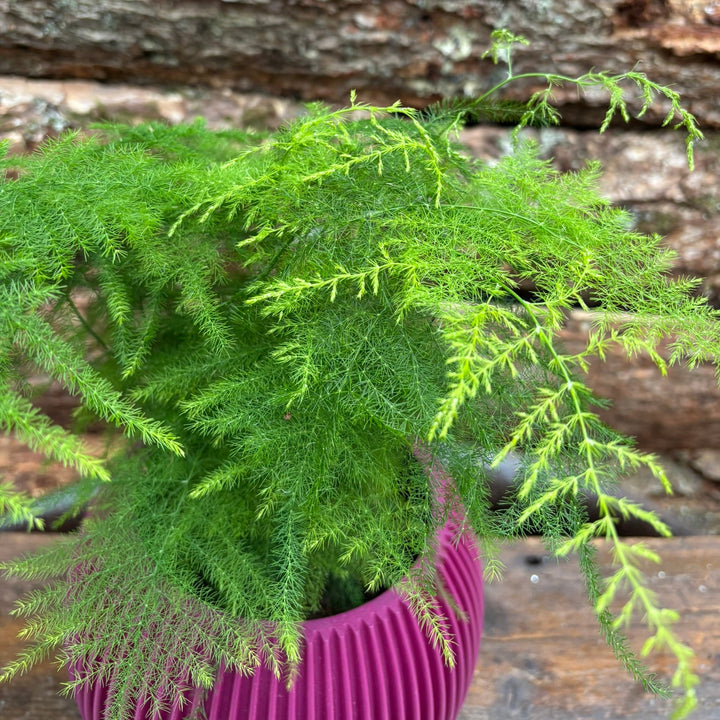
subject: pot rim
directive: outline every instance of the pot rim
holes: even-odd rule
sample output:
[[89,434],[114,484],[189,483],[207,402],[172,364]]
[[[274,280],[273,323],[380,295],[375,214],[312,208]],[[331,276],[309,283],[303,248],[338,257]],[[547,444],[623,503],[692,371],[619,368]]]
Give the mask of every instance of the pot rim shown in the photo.
[[[388,588],[378,595],[355,607],[335,614],[306,620],[301,622],[306,643],[309,636],[327,632],[332,627],[341,635],[360,621],[364,620],[366,624],[372,624],[373,619],[379,616],[400,611],[401,607],[406,606],[406,601],[402,591],[398,589],[401,582]],[[445,544],[450,541],[452,519],[437,531],[433,557],[434,567],[439,568],[446,559],[447,552]],[[421,560],[417,560],[411,567],[416,568]]]

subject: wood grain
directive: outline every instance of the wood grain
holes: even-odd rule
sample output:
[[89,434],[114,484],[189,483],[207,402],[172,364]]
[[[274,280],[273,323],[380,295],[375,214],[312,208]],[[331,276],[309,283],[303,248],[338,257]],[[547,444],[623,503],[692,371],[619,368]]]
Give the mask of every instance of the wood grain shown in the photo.
[[[542,544],[535,538],[508,547],[502,556],[507,568],[502,582],[486,587],[486,625],[483,646],[473,682],[460,720],[489,720],[517,718],[524,720],[656,720],[668,717],[668,704],[645,694],[620,667],[597,632],[594,616],[587,605],[583,584],[574,561],[559,563],[545,555]],[[718,720],[720,714],[720,539],[714,536],[648,540],[646,544],[661,554],[663,563],[649,580],[665,604],[683,613],[677,629],[682,638],[695,649],[702,684],[698,691],[700,706],[695,716],[698,720]],[[654,657],[650,667],[662,677],[668,678],[674,669],[670,657]],[[639,648],[644,638],[642,632],[632,632],[633,646]],[[608,555],[602,554],[603,567],[608,568]]]
[[[539,540],[531,539],[506,546],[501,555],[506,568],[502,582],[489,584],[486,589],[486,630],[474,680],[459,720],[658,720],[668,716],[668,705],[644,694],[619,667],[596,630],[594,619],[586,604],[583,585],[573,561],[559,563],[548,558]],[[702,679],[696,720],[720,720],[720,537],[689,537],[645,541],[663,556],[662,570],[656,568],[650,581],[668,605],[682,611],[679,633],[697,652],[697,669]],[[48,662],[11,685],[0,687],[0,719],[5,720],[80,720],[73,701],[56,695],[63,680]],[[15,637],[21,624],[7,615],[15,599],[33,586],[25,582],[0,582],[0,664],[14,656],[21,646]],[[56,541],[56,536],[0,533],[0,561]],[[673,669],[669,657],[653,658],[652,669],[666,677]],[[642,641],[642,633],[635,633],[636,646]],[[609,559],[601,552],[603,567]]]

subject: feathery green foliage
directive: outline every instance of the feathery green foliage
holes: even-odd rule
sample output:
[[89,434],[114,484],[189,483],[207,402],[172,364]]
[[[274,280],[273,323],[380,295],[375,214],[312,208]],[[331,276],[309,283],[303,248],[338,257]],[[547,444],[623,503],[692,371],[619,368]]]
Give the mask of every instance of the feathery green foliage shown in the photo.
[[[616,494],[619,477],[643,465],[668,487],[657,461],[599,422],[596,399],[582,377],[590,359],[617,345],[629,353],[647,352],[663,372],[667,363],[720,362],[720,327],[716,312],[692,294],[693,283],[668,278],[669,255],[656,238],[634,233],[628,216],[598,195],[596,164],[576,174],[557,174],[519,134],[514,153],[493,165],[469,159],[455,134],[469,117],[499,108],[492,98],[509,82],[531,77],[548,83],[516,115],[519,125],[557,121],[551,90],[561,82],[608,91],[609,115],[627,117],[626,82],[640,88],[647,107],[658,94],[669,101],[668,121],[686,129],[689,157],[700,132],[673,92],[634,72],[617,77],[595,72],[573,80],[550,74],[512,75],[510,51],[519,38],[500,33],[489,56],[508,60],[509,78],[477,100],[443,103],[423,113],[396,104],[382,109],[355,101],[339,111],[313,104],[306,115],[268,136],[206,130],[200,122],[190,126],[101,126],[92,138],[68,134],[27,158],[2,161],[17,175],[0,186],[0,424],[51,458],[73,465],[89,485],[100,483],[95,509],[80,534],[5,568],[11,575],[47,579],[47,589],[24,598],[16,611],[27,618],[28,650],[0,674],[6,680],[56,650],[65,666],[85,669],[69,685],[102,681],[111,689],[110,720],[129,718],[129,698],[147,696],[154,711],[167,706],[190,683],[208,688],[219,663],[250,673],[263,659],[291,679],[301,657],[301,621],[326,611],[328,585],[335,588],[337,610],[400,582],[422,624],[452,664],[452,641],[432,599],[433,536],[459,503],[493,566],[493,544],[533,521],[559,556],[578,551],[591,599],[608,642],[632,674],[657,693],[669,692],[644,669],[623,638],[620,627],[636,613],[642,613],[651,635],[642,652],[667,647],[680,662],[672,684],[684,691],[677,717],[693,705],[692,653],[672,631],[674,617],[647,588],[639,568],[656,557],[617,536],[616,518],[634,515],[667,532],[658,518]],[[87,455],[72,431],[54,426],[27,398],[23,377],[29,368],[41,369],[78,397],[85,410],[126,436],[104,462]],[[500,514],[490,513],[486,473],[511,452],[521,454],[515,503]],[[567,309],[590,304],[596,315],[595,329],[581,353],[566,354],[557,339]],[[598,577],[590,542],[598,536],[612,543],[618,572],[606,581]],[[32,524],[31,504],[0,484],[0,507]],[[600,518],[589,522],[581,504],[585,490],[598,497]],[[438,461],[452,478],[441,492],[426,467]],[[657,347],[669,337],[673,354],[663,361]],[[615,618],[609,609],[624,591],[627,602]],[[519,291],[528,280],[535,289],[530,296]]]

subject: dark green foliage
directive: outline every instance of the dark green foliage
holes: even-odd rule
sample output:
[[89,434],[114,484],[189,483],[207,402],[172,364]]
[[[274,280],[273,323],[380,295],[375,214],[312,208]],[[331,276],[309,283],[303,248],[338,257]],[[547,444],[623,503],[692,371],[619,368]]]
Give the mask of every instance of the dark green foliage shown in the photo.
[[[460,502],[492,565],[492,544],[532,522],[560,554],[580,549],[594,605],[611,645],[635,675],[642,674],[606,607],[622,586],[630,597],[621,620],[636,606],[649,618],[653,643],[670,647],[682,662],[676,681],[690,694],[694,680],[686,652],[636,570],[644,556],[618,539],[612,518],[627,513],[648,519],[648,513],[611,494],[623,471],[644,463],[665,480],[654,459],[602,425],[592,409],[598,404],[581,378],[588,360],[617,343],[630,353],[647,352],[663,367],[657,348],[662,338],[673,336],[672,362],[718,361],[720,342],[716,313],[690,294],[692,283],[668,280],[669,258],[656,239],[631,232],[629,218],[597,195],[597,166],[560,176],[525,141],[495,166],[470,160],[458,148],[454,132],[480,105],[444,104],[423,115],[403,107],[375,108],[354,103],[345,110],[309,107],[307,115],[267,137],[188,126],[102,126],[91,138],[67,135],[28,158],[4,160],[16,175],[0,188],[0,424],[49,456],[75,466],[86,484],[85,499],[100,482],[95,508],[82,532],[34,559],[17,561],[8,569],[16,575],[49,579],[48,589],[20,603],[34,645],[4,672],[8,678],[59,647],[64,663],[92,668],[85,681],[106,680],[114,689],[111,718],[128,717],[127,697],[147,694],[160,709],[189,681],[208,687],[218,662],[249,671],[263,658],[291,676],[301,653],[299,622],[327,608],[329,579],[342,586],[341,608],[401,581],[418,557],[432,557],[434,532]],[[25,397],[24,372],[39,367],[77,396],[86,411],[122,432],[103,463],[85,453],[73,433],[52,425]],[[524,453],[514,503],[500,516],[489,513],[486,469],[513,450]],[[567,356],[555,341],[566,310],[591,298],[597,309],[597,327],[583,353]],[[428,598],[434,579],[429,569],[405,587],[449,663],[451,645]],[[603,587],[589,560],[588,542],[599,535],[615,543],[620,573]],[[32,523],[31,506],[0,484],[0,506]],[[601,520],[588,523],[580,503],[585,489],[599,497]],[[612,106],[624,110],[618,78],[594,75],[610,93]],[[535,98],[525,111],[552,117],[547,98]],[[442,488],[426,468],[440,462],[451,478]],[[700,134],[686,114],[680,117],[694,139]],[[531,299],[518,290],[527,280],[536,288]]]

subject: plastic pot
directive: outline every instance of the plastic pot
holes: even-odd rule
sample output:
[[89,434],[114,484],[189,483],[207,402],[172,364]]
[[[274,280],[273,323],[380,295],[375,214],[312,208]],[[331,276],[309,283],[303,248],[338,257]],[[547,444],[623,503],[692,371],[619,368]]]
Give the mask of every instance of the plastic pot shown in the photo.
[[[307,621],[304,626],[303,662],[298,676],[290,691],[266,666],[261,666],[249,677],[220,669],[214,687],[203,697],[199,690],[190,694],[190,702],[181,710],[177,707],[162,716],[162,720],[179,720],[190,716],[201,701],[208,720],[456,720],[471,682],[480,646],[483,618],[483,591],[481,566],[476,545],[468,535],[454,544],[452,526],[447,524],[438,537],[437,567],[445,589],[453,601],[439,600],[455,642],[455,667],[447,668],[438,650],[434,648],[402,596],[393,588],[355,609],[329,617]],[[107,692],[102,685],[76,690],[76,699],[83,720],[103,720]],[[138,704],[134,720],[150,720],[143,705]],[[466,617],[458,617],[451,604],[460,608]]]

